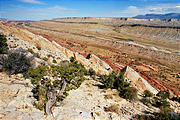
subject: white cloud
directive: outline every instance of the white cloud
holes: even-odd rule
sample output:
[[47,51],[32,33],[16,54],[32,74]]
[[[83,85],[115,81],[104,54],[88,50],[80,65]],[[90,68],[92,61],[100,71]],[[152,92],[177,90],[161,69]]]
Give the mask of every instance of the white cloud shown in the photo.
[[179,7],[180,4],[158,4],[160,5],[146,7],[145,10],[147,13],[152,13],[161,14],[173,12],[179,12],[180,10],[180,5]]
[[129,6],[127,9],[123,10],[118,10],[108,11],[111,12],[107,15],[109,16],[113,16],[118,17],[122,16],[123,17],[132,17],[137,15],[152,14],[163,14],[168,13],[175,12],[179,13],[180,11],[180,3],[172,4],[168,3],[170,4],[159,4],[143,7],[145,8],[141,8],[134,6]]
[[44,4],[44,3],[38,0],[20,0],[20,1],[28,3],[39,4]]

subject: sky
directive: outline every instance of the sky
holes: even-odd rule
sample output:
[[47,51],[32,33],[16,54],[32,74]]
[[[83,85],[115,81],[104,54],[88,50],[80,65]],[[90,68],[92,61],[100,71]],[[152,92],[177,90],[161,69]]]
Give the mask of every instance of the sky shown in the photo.
[[54,18],[73,17],[132,17],[138,15],[151,14],[151,13],[155,14],[176,13],[180,13],[180,0],[0,0],[0,18],[5,18],[11,20],[49,20]]

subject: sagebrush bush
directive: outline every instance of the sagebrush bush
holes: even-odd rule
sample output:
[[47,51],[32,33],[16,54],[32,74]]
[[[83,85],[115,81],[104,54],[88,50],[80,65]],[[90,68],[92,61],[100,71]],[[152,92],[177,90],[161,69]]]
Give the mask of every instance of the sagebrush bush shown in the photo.
[[8,46],[6,42],[7,42],[7,40],[5,36],[6,35],[0,34],[0,54],[2,54],[6,53],[6,51],[8,48]]
[[14,74],[27,72],[30,66],[31,66],[30,59],[26,57],[23,53],[13,52],[11,52],[6,55],[8,56],[4,56],[3,55],[2,60],[3,71],[7,72],[9,75]]

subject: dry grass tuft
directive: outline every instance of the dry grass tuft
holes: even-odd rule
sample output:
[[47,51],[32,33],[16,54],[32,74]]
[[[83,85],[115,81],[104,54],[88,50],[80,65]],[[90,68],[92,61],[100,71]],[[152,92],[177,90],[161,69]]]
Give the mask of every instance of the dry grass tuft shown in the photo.
[[106,107],[104,108],[105,112],[113,112],[119,114],[120,112],[119,108],[117,107],[119,106],[114,104],[108,107]]

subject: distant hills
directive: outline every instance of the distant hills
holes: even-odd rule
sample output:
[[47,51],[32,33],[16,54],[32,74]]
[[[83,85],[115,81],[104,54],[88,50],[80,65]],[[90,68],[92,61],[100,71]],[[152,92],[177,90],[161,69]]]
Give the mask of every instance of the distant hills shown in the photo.
[[150,14],[142,15],[138,15],[132,18],[143,19],[180,19],[180,13],[169,13],[167,14]]
[[6,21],[8,19],[2,18],[0,18],[0,20]]

